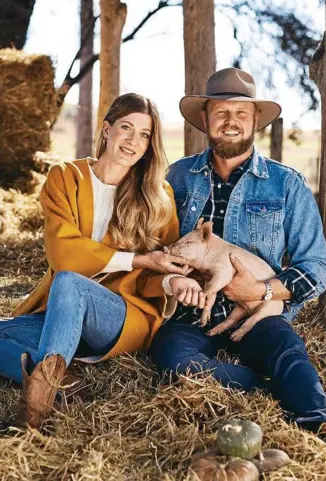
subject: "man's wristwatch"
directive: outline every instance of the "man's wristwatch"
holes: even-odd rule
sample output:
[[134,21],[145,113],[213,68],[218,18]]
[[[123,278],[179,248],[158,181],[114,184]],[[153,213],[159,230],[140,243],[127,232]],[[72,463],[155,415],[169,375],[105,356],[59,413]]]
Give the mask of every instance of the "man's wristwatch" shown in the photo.
[[272,286],[270,281],[266,280],[264,281],[263,281],[265,285],[266,289],[265,293],[262,297],[262,300],[267,301],[272,299],[273,295],[273,291]]

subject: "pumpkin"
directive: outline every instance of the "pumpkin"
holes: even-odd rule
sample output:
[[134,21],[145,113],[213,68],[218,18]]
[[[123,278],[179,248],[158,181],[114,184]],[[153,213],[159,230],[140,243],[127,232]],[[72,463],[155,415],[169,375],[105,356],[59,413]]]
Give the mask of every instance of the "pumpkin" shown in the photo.
[[221,425],[217,434],[217,447],[220,452],[225,455],[237,457],[250,460],[259,454],[262,444],[262,431],[259,425],[249,420],[239,420],[235,419]]
[[[256,466],[250,461],[239,459],[237,458],[225,463],[225,457],[220,457],[207,453],[204,454],[195,455],[192,459],[188,472],[189,476],[189,481],[259,481],[259,472]],[[223,458],[223,463],[219,462]]]
[[268,472],[279,469],[286,465],[290,462],[290,458],[284,451],[276,449],[267,449],[259,453],[259,459],[253,459],[252,461],[258,469],[260,473]]

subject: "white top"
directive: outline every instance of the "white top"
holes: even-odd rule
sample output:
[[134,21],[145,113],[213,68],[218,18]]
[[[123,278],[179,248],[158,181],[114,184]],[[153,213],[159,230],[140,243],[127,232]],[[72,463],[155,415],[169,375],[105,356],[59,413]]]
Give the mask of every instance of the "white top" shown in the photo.
[[[95,174],[90,165],[89,166],[93,190],[93,197],[94,217],[93,224],[92,239],[98,242],[102,241],[108,229],[108,226],[112,216],[114,205],[115,191],[116,193],[117,186],[103,183]],[[110,273],[118,271],[132,271],[133,267],[132,266],[133,258],[135,254],[127,252],[116,252],[107,265],[101,272],[104,273]]]

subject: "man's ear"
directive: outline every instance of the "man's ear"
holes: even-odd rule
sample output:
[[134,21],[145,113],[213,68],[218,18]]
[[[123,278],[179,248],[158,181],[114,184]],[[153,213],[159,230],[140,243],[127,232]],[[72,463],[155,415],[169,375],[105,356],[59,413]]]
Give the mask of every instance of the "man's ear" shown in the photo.
[[205,127],[205,130],[208,131],[207,118],[207,114],[203,109],[200,113],[201,117]]
[[256,133],[258,125],[258,124],[260,117],[261,113],[259,109],[256,107],[255,106],[254,119],[254,130]]
[[208,221],[209,222],[206,222],[202,225],[201,234],[202,239],[206,242],[209,242],[213,234],[213,229],[212,231],[213,223]]

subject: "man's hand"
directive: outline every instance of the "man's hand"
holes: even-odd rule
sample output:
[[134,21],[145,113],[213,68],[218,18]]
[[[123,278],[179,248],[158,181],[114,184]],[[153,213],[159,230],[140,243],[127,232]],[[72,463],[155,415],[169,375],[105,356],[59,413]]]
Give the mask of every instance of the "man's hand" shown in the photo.
[[264,282],[258,281],[256,277],[243,265],[237,257],[231,255],[230,260],[236,272],[232,280],[228,285],[224,287],[223,292],[227,297],[229,299],[236,302],[260,300],[264,294],[266,290]]
[[203,309],[205,305],[206,296],[204,294],[200,285],[195,279],[183,277],[175,277],[169,280],[174,298],[179,302],[183,303],[183,305],[189,305]]
[[189,261],[185,258],[180,256],[174,256],[166,253],[162,251],[154,251],[149,253],[141,255],[135,255],[133,259],[133,267],[137,267],[150,269],[157,272],[165,274],[171,274],[173,273],[182,275],[186,275],[190,269],[188,265]]

